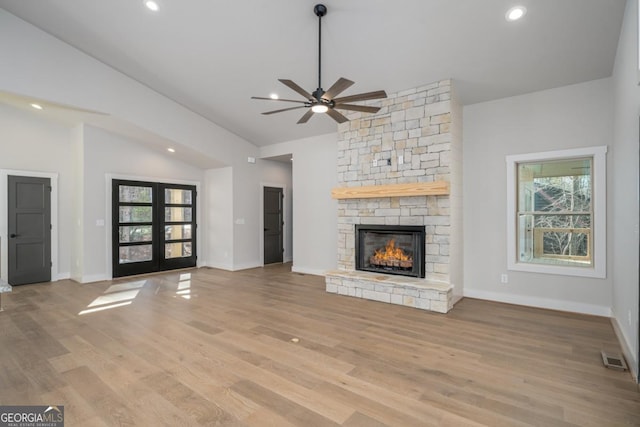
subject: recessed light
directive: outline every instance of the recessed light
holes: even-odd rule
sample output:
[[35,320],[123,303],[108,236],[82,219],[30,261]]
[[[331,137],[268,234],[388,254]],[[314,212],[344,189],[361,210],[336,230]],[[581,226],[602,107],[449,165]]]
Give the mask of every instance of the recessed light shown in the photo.
[[328,111],[328,107],[326,105],[322,104],[316,104],[311,107],[311,110],[315,113],[325,113]]
[[519,20],[520,19],[525,15],[527,11],[525,7],[523,6],[515,6],[508,10],[505,16],[506,20],[510,22]]
[[270,93],[270,98],[274,100],[275,100],[279,99],[279,97],[276,93],[272,93],[271,95]]
[[167,148],[167,151],[171,153],[175,153],[176,150],[172,148]]
[[145,0],[144,3],[147,8],[155,12],[159,10],[159,6],[157,2],[153,0]]
[[36,103],[31,103],[33,104],[30,104],[32,108],[39,110],[42,110],[43,108],[42,106]]

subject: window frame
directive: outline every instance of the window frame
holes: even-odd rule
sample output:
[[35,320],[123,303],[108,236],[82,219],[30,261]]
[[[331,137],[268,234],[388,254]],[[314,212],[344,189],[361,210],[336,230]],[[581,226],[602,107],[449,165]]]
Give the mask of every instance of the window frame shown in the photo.
[[[606,261],[607,255],[606,236],[606,160],[607,146],[596,146],[590,147],[506,156],[507,176],[507,270],[582,277],[606,278]],[[592,216],[591,220],[593,257],[592,266],[586,267],[532,263],[523,262],[519,260],[517,242],[518,177],[517,168],[519,163],[539,162],[568,159],[584,158],[591,157],[593,166],[592,173]]]

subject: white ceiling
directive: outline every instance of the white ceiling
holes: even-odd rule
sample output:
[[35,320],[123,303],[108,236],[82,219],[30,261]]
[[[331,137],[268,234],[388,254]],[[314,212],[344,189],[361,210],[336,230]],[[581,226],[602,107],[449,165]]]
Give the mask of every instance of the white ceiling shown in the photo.
[[[305,125],[297,125],[301,110],[266,116],[260,112],[296,105],[276,102],[250,100],[250,96],[267,96],[274,91],[284,98],[301,99],[298,95],[278,82],[278,78],[290,78],[311,93],[317,86],[317,19],[312,10],[317,1],[289,0],[158,0],[161,8],[156,14],[145,8],[142,0],[0,0],[0,7],[31,23],[255,144],[262,146],[336,131],[336,124],[328,116],[316,115]],[[357,82],[344,95],[383,89],[391,93],[447,78],[454,79],[460,99],[465,105],[611,76],[625,4],[625,0],[325,0],[328,12],[323,21],[323,86],[326,90],[340,76]],[[507,23],[505,11],[518,3],[529,10],[522,21]]]

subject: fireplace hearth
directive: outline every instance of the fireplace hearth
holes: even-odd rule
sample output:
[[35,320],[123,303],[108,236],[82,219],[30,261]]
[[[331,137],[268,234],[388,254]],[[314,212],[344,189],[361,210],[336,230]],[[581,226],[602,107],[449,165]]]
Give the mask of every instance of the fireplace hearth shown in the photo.
[[355,246],[356,270],[423,278],[425,277],[425,263],[424,259],[425,245],[425,226],[359,225],[355,225]]

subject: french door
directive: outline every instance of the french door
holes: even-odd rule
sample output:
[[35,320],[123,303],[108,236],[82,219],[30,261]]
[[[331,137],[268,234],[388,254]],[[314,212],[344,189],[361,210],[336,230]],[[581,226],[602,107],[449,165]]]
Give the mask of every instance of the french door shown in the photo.
[[113,277],[119,277],[196,266],[196,186],[122,180],[112,180],[112,219]]

